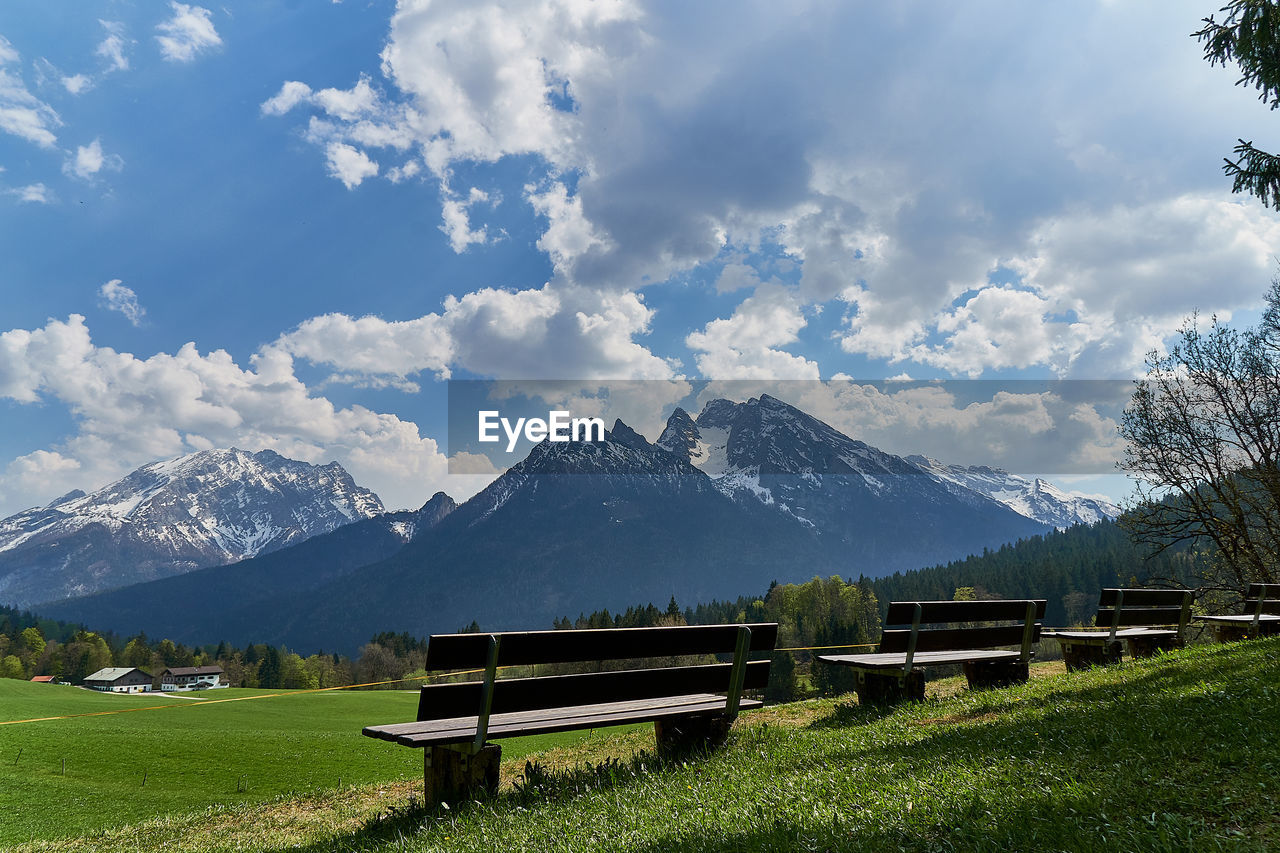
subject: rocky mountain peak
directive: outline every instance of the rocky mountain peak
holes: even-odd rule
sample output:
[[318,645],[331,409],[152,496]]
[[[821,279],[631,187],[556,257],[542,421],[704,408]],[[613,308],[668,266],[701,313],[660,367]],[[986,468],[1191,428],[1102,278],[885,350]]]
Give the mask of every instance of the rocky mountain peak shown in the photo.
[[46,507],[25,511],[0,522],[0,601],[23,605],[232,562],[275,550],[384,511],[378,495],[360,486],[337,462],[314,466],[265,449],[256,453],[229,448],[205,450],[145,465],[117,481],[87,494],[77,489]]

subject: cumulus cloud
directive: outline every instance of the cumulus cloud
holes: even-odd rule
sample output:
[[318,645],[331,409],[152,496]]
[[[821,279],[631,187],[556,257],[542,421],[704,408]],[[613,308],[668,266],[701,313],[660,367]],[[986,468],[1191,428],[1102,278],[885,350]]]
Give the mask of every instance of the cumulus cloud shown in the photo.
[[133,326],[140,327],[146,312],[139,302],[136,293],[119,279],[112,279],[101,286],[99,290],[99,296],[105,307],[109,310],[123,314]]
[[326,151],[329,174],[342,182],[347,189],[353,189],[362,183],[365,179],[377,175],[380,166],[368,157],[364,152],[344,143],[333,142],[328,145]]
[[84,74],[74,74],[76,75],[66,76],[61,79],[61,83],[70,94],[77,95],[82,93],[92,87],[92,79]]
[[819,379],[819,369],[816,362],[786,352],[780,348],[795,342],[806,321],[798,301],[788,289],[775,285],[759,285],[753,294],[742,302],[730,318],[709,321],[702,331],[690,334],[685,343],[698,353],[696,360],[701,376],[716,379]]
[[71,488],[98,486],[144,463],[208,447],[237,446],[273,449],[287,456],[315,463],[336,459],[362,483],[377,491],[390,507],[418,506],[441,487],[460,499],[479,489],[488,478],[447,477],[447,461],[434,440],[422,436],[415,424],[359,406],[342,408],[315,394],[294,374],[292,356],[278,348],[263,351],[244,368],[221,349],[203,354],[190,342],[174,354],[160,353],[144,359],[93,344],[83,317],[74,314],[66,321],[50,321],[41,329],[0,332],[0,397],[26,403],[53,399],[68,407],[77,424],[77,432],[65,441],[13,460],[0,477],[0,514],[54,498]]
[[280,116],[286,114],[299,104],[307,102],[311,99],[312,91],[307,84],[296,81],[285,81],[278,93],[260,105],[261,112],[265,115]]
[[75,154],[67,159],[63,167],[64,174],[86,180],[90,180],[104,169],[112,171],[120,171],[123,167],[123,160],[117,155],[107,154],[103,151],[100,139],[96,138],[87,146],[78,146]]
[[42,147],[51,149],[56,145],[57,137],[54,130],[62,125],[61,119],[53,109],[30,92],[19,75],[5,66],[18,63],[20,55],[4,37],[0,35],[0,131],[19,137]]
[[[543,223],[538,245],[553,263],[555,286],[630,295],[768,245],[799,264],[792,295],[801,310],[832,304],[847,318],[839,332],[840,351],[860,358],[926,366],[961,375],[1027,367],[1064,375],[1120,375],[1140,365],[1139,353],[1175,318],[1196,307],[1225,312],[1256,304],[1270,271],[1257,246],[1274,240],[1275,213],[1232,201],[1210,164],[1222,156],[1218,127],[1266,135],[1255,104],[1187,51],[1186,24],[1141,4],[1100,4],[1072,10],[1007,4],[995,17],[913,3],[892,10],[832,5],[787,15],[774,6],[720,7],[736,24],[725,28],[722,15],[624,1],[532,0],[518,3],[404,0],[392,18],[378,83],[365,77],[323,96],[297,80],[285,83],[262,111],[281,115],[306,102],[313,112],[305,135],[328,153],[343,144],[369,158],[377,148],[414,149],[423,167],[447,187],[455,172],[524,156],[538,164],[523,199]],[[442,226],[455,249],[478,245],[483,233],[459,197],[441,195]],[[723,292],[758,288],[752,276],[732,265],[708,284]],[[776,344],[757,351],[775,355],[750,369],[802,367]],[[710,345],[719,326],[705,326],[688,340]]]
[[334,369],[329,381],[415,390],[415,375],[422,373],[446,379],[458,367],[479,376],[553,378],[571,375],[580,378],[671,378],[674,364],[654,355],[634,339],[646,333],[653,314],[636,294],[608,295],[581,288],[546,287],[516,291],[488,288],[446,299],[442,311],[409,321],[394,322],[375,317],[353,318],[339,314],[313,318],[281,337],[269,347]]
[[54,200],[54,195],[44,183],[35,183],[26,186],[8,189],[4,191],[6,194],[17,197],[20,202],[28,203],[51,204]]
[[454,252],[461,254],[471,245],[482,245],[492,241],[486,227],[471,229],[469,209],[477,204],[490,202],[489,194],[473,186],[465,199],[452,197],[446,190],[442,205],[443,222],[439,229],[449,237],[450,245]]
[[160,34],[155,37],[165,60],[176,62],[191,62],[201,54],[206,53],[221,45],[222,41],[211,20],[211,12],[206,8],[174,2],[169,2],[173,16],[155,27]]

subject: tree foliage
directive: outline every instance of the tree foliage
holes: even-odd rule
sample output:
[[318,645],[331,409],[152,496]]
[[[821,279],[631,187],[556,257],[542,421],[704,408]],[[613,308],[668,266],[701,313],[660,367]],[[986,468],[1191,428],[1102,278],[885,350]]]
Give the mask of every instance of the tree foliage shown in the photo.
[[1177,343],[1165,354],[1154,352],[1148,356],[1146,377],[1139,381],[1122,419],[1121,432],[1128,444],[1122,466],[1138,483],[1140,502],[1126,516],[1126,525],[1141,540],[1159,551],[1177,543],[1210,548],[1213,560],[1207,583],[1242,593],[1250,582],[1276,582],[1280,577],[1276,556],[1280,553],[1280,283],[1275,282],[1267,297],[1267,306],[1259,326],[1239,331],[1213,319],[1209,331],[1201,332],[1193,315],[1179,330]]
[[[1274,0],[1233,0],[1220,10],[1224,18],[1218,22],[1212,15],[1203,19],[1204,26],[1192,35],[1204,46],[1204,57],[1212,65],[1236,64],[1242,73],[1236,84],[1258,90],[1260,99],[1274,110],[1280,105],[1280,4]],[[1269,206],[1280,209],[1280,157],[1257,148],[1251,142],[1240,138],[1234,150],[1235,159],[1225,158],[1224,172],[1233,179],[1233,192],[1247,191]]]

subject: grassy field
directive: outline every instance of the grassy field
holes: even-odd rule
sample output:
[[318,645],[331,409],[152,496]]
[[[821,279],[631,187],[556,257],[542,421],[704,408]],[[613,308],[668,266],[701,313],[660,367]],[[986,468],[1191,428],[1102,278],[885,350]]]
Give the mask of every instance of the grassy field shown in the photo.
[[[361,736],[363,725],[414,719],[417,691],[336,691],[317,693],[231,689],[178,694],[107,695],[76,688],[0,679],[0,844],[81,835],[105,827],[116,827],[165,814],[183,813],[216,805],[233,807],[335,788],[422,779],[422,753]],[[583,733],[508,741],[504,748],[512,757],[585,738]]]
[[[595,735],[576,743],[548,747],[532,756],[541,768],[526,780],[521,759],[504,761],[504,789],[495,799],[428,809],[415,800],[419,779],[381,785],[361,784],[269,798],[249,812],[227,805],[138,823],[115,831],[22,846],[23,851],[171,850],[444,851],[901,851],[1280,851],[1280,639],[1221,646],[1203,646],[1145,661],[1074,674],[1050,674],[1019,688],[973,693],[945,683],[930,701],[885,712],[831,700],[796,703],[743,715],[727,748],[702,758],[666,764],[641,751],[653,743],[650,730]],[[296,757],[298,775],[315,758],[307,751]]]

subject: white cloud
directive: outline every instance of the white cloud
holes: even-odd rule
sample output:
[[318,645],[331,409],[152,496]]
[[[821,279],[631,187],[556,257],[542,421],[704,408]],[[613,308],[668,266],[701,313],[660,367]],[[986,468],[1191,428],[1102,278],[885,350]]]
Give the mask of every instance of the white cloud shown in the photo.
[[3,191],[9,195],[16,196],[21,202],[30,203],[51,204],[54,200],[52,192],[42,183],[35,183],[23,187],[13,188]]
[[286,456],[316,463],[336,459],[360,482],[377,491],[389,507],[419,506],[438,488],[463,499],[482,487],[487,477],[448,477],[447,461],[434,440],[421,436],[415,424],[359,406],[340,408],[310,391],[293,373],[293,359],[279,348],[264,350],[244,369],[222,350],[202,354],[190,343],[174,354],[159,353],[144,359],[93,344],[83,318],[75,314],[66,321],[50,321],[43,329],[0,332],[0,396],[27,403],[53,399],[68,407],[79,430],[67,440],[16,459],[0,476],[0,515],[49,500],[72,488],[93,488],[142,464],[201,448],[235,446],[272,449]]
[[449,197],[446,189],[442,204],[442,212],[443,222],[439,229],[448,236],[452,250],[460,254],[473,244],[483,245],[491,241],[486,226],[475,230],[470,227],[469,209],[476,204],[489,201],[489,195],[474,186],[465,200]]
[[287,113],[299,104],[308,102],[312,96],[312,90],[307,84],[296,81],[286,81],[277,94],[260,105],[261,112],[265,115],[281,116]]
[[54,129],[62,125],[61,119],[52,108],[31,94],[20,77],[2,66],[20,61],[20,55],[4,37],[0,35],[0,131],[22,138],[44,148],[54,148],[57,138]]
[[480,376],[543,378],[636,378],[663,379],[673,377],[673,364],[656,356],[634,339],[647,332],[652,313],[637,294],[603,294],[580,288],[545,287],[519,291],[486,288],[445,300],[443,311],[410,321],[390,322],[374,317],[354,319],[341,314],[312,318],[268,347],[335,369],[330,381],[414,389],[414,375],[427,372],[446,379],[456,367]]
[[70,94],[77,95],[82,93],[91,88],[93,82],[91,78],[83,74],[76,74],[69,76],[64,76],[61,80],[62,85]]
[[105,154],[102,148],[100,139],[96,138],[87,146],[78,146],[74,156],[68,158],[63,167],[64,174],[86,180],[90,180],[104,169],[112,171],[120,171],[123,167],[123,160],[117,155]]
[[107,33],[106,37],[99,43],[95,51],[96,55],[105,61],[106,65],[104,73],[127,70],[129,66],[129,60],[125,52],[127,45],[123,23],[99,19],[99,23]]
[[107,309],[123,314],[133,326],[139,327],[146,312],[139,302],[136,293],[119,279],[113,279],[100,286],[99,295]]
[[[303,83],[288,82],[263,110],[283,113],[305,100],[314,108],[306,136],[328,152],[336,142],[366,152],[411,147],[445,187],[456,173],[519,155],[537,163],[523,199],[546,222],[537,244],[553,263],[555,286],[624,294],[668,280],[697,281],[700,268],[769,244],[797,261],[796,306],[807,311],[836,300],[848,313],[839,341],[843,353],[891,363],[912,362],[962,374],[1023,368],[1077,375],[1121,375],[1138,367],[1142,349],[1190,309],[1229,311],[1255,304],[1271,271],[1258,246],[1273,245],[1276,216],[1254,204],[1234,205],[1214,168],[1223,153],[1220,127],[1263,138],[1268,116],[1197,56],[1180,20],[1199,19],[1193,4],[1098,4],[1072,10],[1001,3],[995,16],[909,4],[904,8],[732,6],[734,27],[723,27],[723,15],[629,2],[405,0],[397,8],[381,58],[384,89],[365,77],[322,98]],[[441,196],[443,227],[455,249],[477,245],[481,234],[459,198]],[[731,264],[713,284],[721,291],[756,285]],[[774,344],[775,357],[750,369],[798,366]]]
[[807,324],[795,295],[782,286],[763,284],[737,307],[730,318],[714,320],[706,324],[703,331],[690,334],[685,343],[699,354],[696,359],[700,375],[714,379],[819,379],[819,369],[816,362],[783,351],[780,347],[796,342],[799,332]]
[[334,141],[328,145],[326,151],[329,174],[342,182],[347,189],[352,189],[361,184],[365,179],[377,175],[379,168],[378,164],[370,159],[364,152],[344,143]]
[[162,34],[155,37],[165,60],[177,62],[191,62],[200,54],[207,52],[221,45],[222,41],[211,20],[211,11],[202,7],[170,2],[173,17],[157,25],[156,30]]

